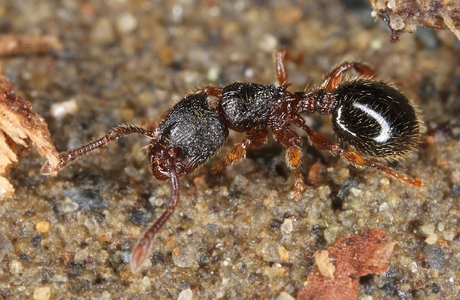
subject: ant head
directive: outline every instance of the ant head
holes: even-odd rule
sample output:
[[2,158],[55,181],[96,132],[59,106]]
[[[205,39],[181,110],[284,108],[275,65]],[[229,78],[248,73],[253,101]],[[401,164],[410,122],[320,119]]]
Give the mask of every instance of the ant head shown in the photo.
[[420,139],[422,125],[417,111],[407,98],[394,88],[384,83],[363,79],[358,79],[338,85],[334,91],[335,104],[332,114],[333,129],[342,142],[369,156],[383,158],[391,160],[403,156],[416,149]]
[[[217,112],[209,108],[207,100],[207,95],[201,93],[189,95],[178,102],[159,125],[160,139],[152,141],[149,151],[149,158],[151,169],[155,177],[160,180],[167,180],[172,166],[179,177],[193,172],[196,168],[204,163],[217,152],[228,137],[228,129],[223,120],[221,120]],[[174,162],[170,161],[171,155],[174,157]]]

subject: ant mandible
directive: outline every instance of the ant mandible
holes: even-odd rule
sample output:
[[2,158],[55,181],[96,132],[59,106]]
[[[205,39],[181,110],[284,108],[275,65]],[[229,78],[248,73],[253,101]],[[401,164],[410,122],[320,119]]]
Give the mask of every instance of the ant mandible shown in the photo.
[[[43,174],[55,174],[76,159],[126,135],[141,134],[151,139],[148,156],[152,173],[159,180],[170,180],[171,198],[168,206],[158,220],[140,237],[131,255],[131,269],[137,273],[148,256],[154,236],[171,216],[179,202],[180,189],[178,181],[179,177],[191,173],[215,154],[226,140],[230,129],[247,135],[242,142],[235,146],[213,169],[214,173],[245,158],[247,149],[266,143],[269,129],[286,150],[287,163],[295,178],[295,197],[299,198],[304,187],[301,171],[301,138],[291,129],[291,125],[298,126],[306,132],[313,147],[339,155],[355,167],[371,167],[412,185],[422,187],[421,181],[369,160],[357,152],[349,150],[312,131],[300,115],[316,113],[332,116],[333,128],[340,141],[366,156],[378,159],[394,160],[404,156],[417,148],[423,127],[417,110],[405,96],[385,83],[375,80],[376,74],[368,65],[355,62],[344,62],[329,73],[318,88],[309,92],[291,92],[287,90],[289,84],[285,61],[288,51],[278,50],[275,54],[275,70],[279,86],[250,83],[234,83],[222,88],[210,86],[188,94],[174,106],[156,128],[148,129],[135,125],[127,124],[114,127],[106,135],[79,148],[60,153],[60,162],[56,167],[46,163],[41,170]],[[353,68],[361,77],[342,82],[342,76]],[[208,100],[212,95],[218,100]]]

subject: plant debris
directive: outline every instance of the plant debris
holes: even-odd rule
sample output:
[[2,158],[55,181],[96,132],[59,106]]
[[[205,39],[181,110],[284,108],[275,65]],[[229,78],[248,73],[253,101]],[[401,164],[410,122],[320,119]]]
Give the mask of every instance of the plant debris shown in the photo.
[[331,261],[329,256],[329,252],[326,250],[322,251],[319,251],[314,253],[315,258],[317,266],[319,270],[319,271],[323,276],[328,277],[333,281],[334,281],[334,279],[335,267]]
[[390,28],[392,32],[390,42],[398,42],[400,33],[407,32],[412,33],[419,27],[431,27],[437,29],[448,29],[452,31],[460,41],[460,11],[460,1],[441,1],[433,0],[429,1],[397,0],[371,0],[373,10],[372,14],[376,17],[380,17]]
[[30,140],[41,155],[46,157],[52,165],[59,163],[59,155],[51,140],[47,125],[43,118],[32,111],[31,103],[22,99],[14,94],[12,86],[4,75],[0,69],[0,199],[14,194],[14,188],[6,178],[13,163],[17,162],[18,145],[28,147],[26,140]]
[[326,251],[322,251],[314,255],[318,265],[313,272],[309,275],[305,284],[299,290],[297,300],[316,299],[341,299],[345,300],[352,299],[357,299],[359,291],[359,278],[369,274],[380,274],[388,269],[389,261],[396,243],[387,239],[384,229],[370,229],[361,235],[347,235],[336,242],[337,243]]

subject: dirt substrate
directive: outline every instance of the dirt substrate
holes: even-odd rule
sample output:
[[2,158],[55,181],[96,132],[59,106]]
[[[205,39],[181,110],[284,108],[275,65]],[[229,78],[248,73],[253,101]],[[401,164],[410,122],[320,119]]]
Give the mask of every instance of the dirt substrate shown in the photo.
[[[141,137],[128,137],[110,145],[105,152],[92,154],[65,169],[55,178],[39,175],[44,160],[36,151],[24,151],[9,177],[16,190],[15,196],[0,201],[0,299],[179,299],[292,299],[314,266],[313,252],[329,247],[344,234],[359,234],[370,228],[383,228],[397,244],[387,273],[361,278],[360,299],[459,299],[460,259],[459,227],[460,213],[460,92],[459,43],[451,32],[426,29],[401,35],[399,43],[391,44],[389,28],[381,21],[374,22],[368,3],[345,4],[339,1],[87,1],[33,1],[19,0],[0,3],[0,33],[56,35],[64,49],[45,55],[21,55],[2,58],[3,70],[20,96],[32,102],[34,110],[46,119],[56,147],[62,152],[102,135],[111,127],[124,122],[142,123],[148,120],[156,120],[187,92],[208,85],[225,85],[235,81],[274,83],[272,52],[278,47],[285,46],[295,54],[304,53],[302,62],[288,64],[292,91],[314,88],[328,71],[346,59],[370,63],[385,80],[393,82],[422,109],[429,133],[419,151],[399,162],[389,163],[392,168],[423,180],[424,188],[412,187],[371,169],[359,170],[348,165],[341,159],[313,149],[304,136],[303,167],[308,185],[298,201],[293,198],[293,177],[286,165],[282,147],[272,140],[225,174],[212,174],[209,169],[242,137],[234,132],[219,155],[195,173],[181,179],[181,203],[154,243],[151,258],[140,274],[132,274],[129,267],[129,256],[138,236],[163,212],[170,193],[168,183],[155,180],[150,173],[145,147],[150,141]],[[329,118],[311,115],[306,120],[317,131],[333,139]]]

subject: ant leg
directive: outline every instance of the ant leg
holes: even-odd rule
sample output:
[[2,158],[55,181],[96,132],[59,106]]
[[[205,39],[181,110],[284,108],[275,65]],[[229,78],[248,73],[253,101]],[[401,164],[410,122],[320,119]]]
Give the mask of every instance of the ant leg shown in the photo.
[[377,77],[375,71],[370,67],[364,64],[356,62],[345,62],[340,65],[331,71],[324,79],[321,85],[320,84],[320,89],[328,91],[332,90],[337,86],[341,79],[344,73],[349,71],[353,69],[358,73],[363,76],[370,77],[368,78],[373,78]]
[[342,156],[347,162],[356,167],[370,167],[378,170],[386,174],[412,185],[419,187],[423,185],[421,181],[410,177],[404,174],[398,172],[392,169],[379,164],[368,160],[359,154],[355,152],[344,149],[337,143],[332,142],[328,140],[321,135],[314,132],[306,125],[304,120],[298,115],[293,115],[292,120],[296,126],[301,127],[308,135],[312,145],[319,150],[325,150],[329,151],[334,154],[338,154]]
[[275,68],[275,72],[279,85],[282,86],[288,85],[288,74],[285,63],[285,57],[288,51],[284,49],[278,49],[274,54]]
[[219,172],[225,169],[229,165],[237,163],[246,157],[246,151],[251,147],[255,146],[259,146],[265,144],[267,140],[268,132],[267,130],[263,130],[263,131],[247,136],[241,143],[237,145],[223,158],[219,162],[212,170],[212,172]]
[[301,140],[299,136],[295,132],[288,128],[284,130],[274,130],[272,129],[275,136],[286,149],[286,158],[288,166],[293,173],[295,180],[295,198],[299,199],[303,190],[305,185],[303,179],[300,167],[301,165],[301,149],[300,151]]
[[287,49],[277,49],[274,54],[275,72],[278,82],[280,86],[290,86],[288,72],[285,64],[286,60],[289,60],[299,64],[303,61],[303,53],[300,53],[295,56]]
[[170,157],[168,161],[169,173],[170,177],[171,193],[171,197],[169,202],[169,206],[163,213],[160,217],[142,236],[137,243],[132,252],[131,257],[131,269],[133,273],[138,272],[147,258],[149,254],[151,245],[154,238],[156,234],[162,227],[173,213],[175,209],[179,202],[180,194],[180,189],[177,172],[176,173],[175,165],[176,155],[173,149],[170,149],[169,153]]
[[51,174],[54,175],[66,166],[80,157],[92,151],[100,148],[104,146],[110,142],[118,139],[121,137],[132,134],[140,134],[145,136],[154,140],[157,139],[157,132],[154,130],[149,130],[139,126],[132,124],[125,124],[113,128],[104,136],[98,139],[88,143],[78,148],[64,152],[60,152],[60,160],[59,164],[55,166],[51,166],[48,162],[44,164],[40,172],[45,175]]

